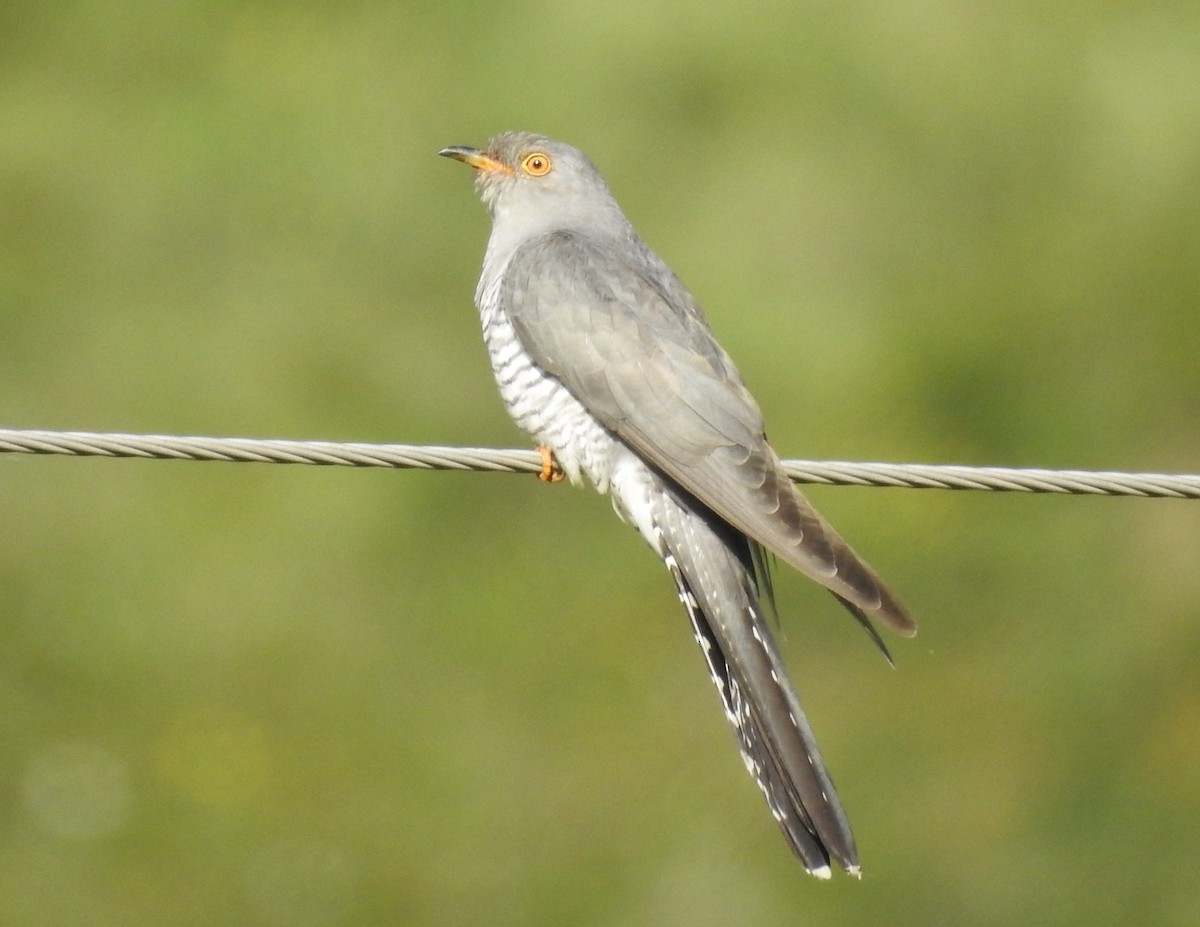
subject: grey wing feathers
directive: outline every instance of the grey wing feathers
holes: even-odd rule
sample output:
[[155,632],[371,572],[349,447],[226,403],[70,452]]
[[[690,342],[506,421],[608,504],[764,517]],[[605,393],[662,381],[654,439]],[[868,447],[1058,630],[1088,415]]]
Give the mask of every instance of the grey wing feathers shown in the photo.
[[700,310],[671,272],[642,246],[632,252],[647,259],[635,266],[627,257],[631,250],[612,248],[578,233],[557,231],[529,240],[514,255],[505,274],[501,301],[520,340],[542,369],[558,378],[593,415],[653,466],[721,517],[859,611],[906,635],[915,632],[915,623],[882,582],[793,487],[765,438],[761,413],[730,360],[715,341]]

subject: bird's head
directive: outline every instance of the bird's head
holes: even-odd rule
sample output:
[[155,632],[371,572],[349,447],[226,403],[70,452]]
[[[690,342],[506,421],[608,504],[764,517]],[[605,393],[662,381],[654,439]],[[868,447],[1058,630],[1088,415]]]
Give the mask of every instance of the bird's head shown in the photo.
[[475,170],[475,185],[493,220],[494,226],[511,225],[527,234],[563,228],[616,232],[626,230],[628,224],[595,166],[583,153],[568,144],[530,133],[510,132],[493,137],[483,150],[463,145],[443,148],[438,154],[466,163]]

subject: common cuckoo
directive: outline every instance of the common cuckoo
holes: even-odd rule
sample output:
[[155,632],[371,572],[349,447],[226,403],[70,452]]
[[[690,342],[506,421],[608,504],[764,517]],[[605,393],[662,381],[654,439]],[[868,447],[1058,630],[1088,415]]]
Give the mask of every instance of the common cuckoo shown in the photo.
[[535,134],[505,132],[480,149],[455,145],[439,153],[472,166],[477,189],[491,216],[492,228],[475,297],[500,394],[511,416],[539,445],[549,478],[554,464],[574,483],[586,477],[641,534],[671,573],[746,763],[791,847],[809,873],[827,879],[831,859],[855,875],[860,864],[851,831],[765,616],[772,602],[767,562],[772,554],[828,589],[876,639],[871,618],[907,636],[916,626],[900,601],[795,489],[766,439],[761,412],[725,351],[718,345],[697,302],[671,270],[637,235],[592,163],[572,146]]

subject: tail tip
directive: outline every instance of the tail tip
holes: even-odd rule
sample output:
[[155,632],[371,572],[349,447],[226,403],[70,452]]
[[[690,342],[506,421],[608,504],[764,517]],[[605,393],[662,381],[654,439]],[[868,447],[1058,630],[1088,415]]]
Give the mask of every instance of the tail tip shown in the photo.
[[[832,878],[832,870],[830,864],[826,864],[811,868],[806,868],[807,873],[820,880],[827,881]],[[862,880],[862,874],[860,865],[859,864],[845,866],[845,872],[850,876],[858,880]]]

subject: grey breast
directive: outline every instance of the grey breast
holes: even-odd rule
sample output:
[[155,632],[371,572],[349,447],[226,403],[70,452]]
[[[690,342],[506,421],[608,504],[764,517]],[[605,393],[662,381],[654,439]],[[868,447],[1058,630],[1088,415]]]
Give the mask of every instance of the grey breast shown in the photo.
[[516,423],[539,443],[553,450],[558,464],[574,484],[584,475],[602,493],[608,492],[613,458],[618,448],[617,441],[556,378],[539,368],[521,343],[502,304],[501,294],[504,276],[504,266],[481,278],[476,297],[485,341],[500,394],[507,410]]

